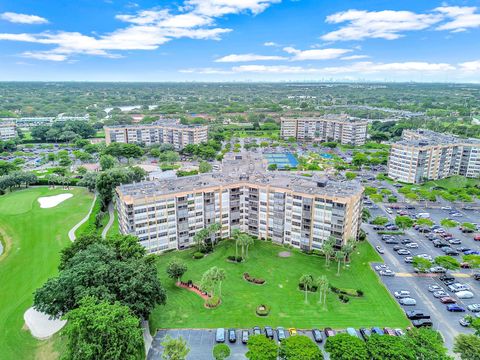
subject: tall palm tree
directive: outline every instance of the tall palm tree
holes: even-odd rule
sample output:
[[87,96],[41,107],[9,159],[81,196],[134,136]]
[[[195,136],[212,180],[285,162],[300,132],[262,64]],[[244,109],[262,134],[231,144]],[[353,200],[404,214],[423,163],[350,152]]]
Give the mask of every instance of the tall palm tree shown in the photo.
[[308,291],[312,286],[314,282],[312,275],[308,274],[304,274],[300,279],[300,283],[303,284],[304,288],[305,296],[305,303],[308,303]]
[[235,256],[237,259],[238,255],[238,248],[239,238],[241,234],[241,231],[238,229],[234,229],[232,232],[232,237],[235,241],[235,247],[236,251]]
[[226,277],[226,273],[224,269],[220,268],[216,268],[214,278],[216,283],[218,283],[219,289],[219,296],[221,299],[222,295],[222,283],[225,279]]
[[328,266],[329,266],[330,262],[330,259],[334,252],[334,245],[336,241],[336,239],[332,237],[329,237],[328,239],[324,241],[324,243],[322,247],[322,249],[325,255],[325,265]]
[[254,244],[254,238],[252,236],[246,235],[245,241],[246,243],[246,248],[245,261],[248,257],[248,250],[249,246]]
[[337,275],[341,274],[340,273],[340,265],[345,256],[344,252],[342,251],[336,251],[335,254],[335,258],[337,262],[338,266],[337,271]]
[[[207,229],[208,233],[208,236],[215,236],[215,241],[216,239],[216,233],[220,231],[221,229],[221,224],[219,223],[215,223],[210,225],[209,225]],[[212,241],[212,245],[214,245],[214,243],[216,242]]]
[[344,267],[346,264],[348,258],[348,260],[350,259],[350,255],[353,253],[354,249],[354,244],[349,241],[341,247],[344,254]]
[[319,292],[319,296],[318,303],[322,303],[325,304],[327,294],[329,285],[327,276],[326,275],[322,275],[322,276],[317,277],[315,281],[315,285],[317,286]]

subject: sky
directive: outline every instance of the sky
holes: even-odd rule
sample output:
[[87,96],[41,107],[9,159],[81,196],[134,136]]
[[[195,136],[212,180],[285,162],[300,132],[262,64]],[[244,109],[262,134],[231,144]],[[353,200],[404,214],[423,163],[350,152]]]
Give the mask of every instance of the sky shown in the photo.
[[0,81],[215,81],[395,81],[480,83],[480,0],[441,1],[425,0],[226,0],[21,0],[0,0]]

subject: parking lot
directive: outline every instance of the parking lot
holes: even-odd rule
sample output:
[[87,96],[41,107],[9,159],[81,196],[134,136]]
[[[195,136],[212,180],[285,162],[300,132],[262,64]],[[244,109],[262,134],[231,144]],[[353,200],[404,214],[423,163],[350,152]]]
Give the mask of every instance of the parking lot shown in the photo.
[[[444,336],[446,345],[450,350],[453,346],[454,338],[460,332],[468,333],[473,331],[463,326],[458,322],[466,315],[475,315],[471,312],[450,312],[445,309],[447,305],[443,304],[428,291],[428,287],[435,284],[439,286],[452,296],[460,307],[467,309],[467,305],[480,303],[480,283],[471,277],[472,271],[468,269],[462,269],[454,271],[455,281],[466,284],[474,295],[473,299],[459,299],[439,278],[441,274],[414,274],[412,265],[404,260],[406,256],[399,255],[393,248],[396,244],[386,244],[374,230],[372,225],[363,224],[363,228],[367,232],[368,238],[373,246],[379,246],[385,251],[382,255],[385,262],[396,275],[392,277],[388,276],[380,276],[383,282],[392,294],[396,291],[406,290],[411,292],[411,297],[415,299],[417,304],[413,306],[402,306],[406,310],[421,310],[432,317],[433,327],[441,332]],[[404,235],[393,236],[400,242],[398,246],[411,251],[410,256],[425,254],[434,258],[446,254],[439,248],[434,247],[431,241],[423,234],[413,229],[407,229]],[[464,247],[477,251],[480,247],[473,239],[473,234],[464,234],[457,227],[445,230],[461,241],[461,244],[451,245],[453,249]],[[450,211],[439,208],[426,208],[422,206],[417,206],[414,210],[409,210],[409,216],[417,213],[426,212],[430,213],[430,218],[435,224],[439,224],[442,219],[451,217]],[[373,218],[380,216],[385,216],[393,223],[397,214],[396,210],[387,213],[385,205],[378,204],[369,209]],[[460,222],[477,222],[480,217],[477,210],[460,210],[461,216],[454,219]],[[402,243],[402,239],[408,239],[418,244],[418,248],[408,248]],[[458,251],[459,255],[454,257],[461,262],[462,252]],[[372,264],[373,268],[379,264]],[[441,204],[447,206],[452,204]]]
[[[216,343],[215,338],[216,329],[170,329],[168,330],[159,330],[155,336],[150,350],[147,357],[148,360],[157,360],[161,359],[162,352],[162,348],[161,344],[164,338],[168,335],[173,338],[183,337],[186,340],[190,350],[187,360],[213,360],[212,351]],[[245,355],[248,350],[246,345],[241,342],[241,329],[236,329],[237,341],[234,343],[229,343],[227,338],[225,343],[229,345],[231,352],[229,359],[245,359]],[[306,331],[298,330],[298,335],[305,335],[313,339],[312,333],[308,330]],[[277,334],[274,330],[274,337],[275,341],[278,341]],[[323,350],[323,343],[318,346]],[[324,354],[326,359],[329,359],[328,354]],[[249,329],[250,334],[253,332]]]

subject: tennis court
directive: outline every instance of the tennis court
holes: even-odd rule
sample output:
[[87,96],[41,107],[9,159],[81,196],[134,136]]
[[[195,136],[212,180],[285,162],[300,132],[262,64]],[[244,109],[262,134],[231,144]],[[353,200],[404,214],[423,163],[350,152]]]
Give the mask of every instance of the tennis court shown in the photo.
[[287,167],[293,168],[297,166],[298,165],[298,161],[294,155],[290,153],[271,153],[267,154],[264,154],[265,159],[267,159],[269,165],[274,164],[276,164],[278,169],[283,169]]

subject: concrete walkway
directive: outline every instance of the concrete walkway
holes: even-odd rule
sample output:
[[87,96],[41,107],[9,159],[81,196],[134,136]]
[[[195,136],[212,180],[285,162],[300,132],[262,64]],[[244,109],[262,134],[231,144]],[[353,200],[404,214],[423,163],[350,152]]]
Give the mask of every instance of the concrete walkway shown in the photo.
[[78,223],[68,232],[68,236],[69,238],[72,242],[75,241],[76,237],[75,233],[78,228],[88,220],[93,210],[97,197],[96,194],[91,205],[91,206],[86,216]]
[[109,220],[102,232],[102,238],[105,239],[109,230],[113,224],[115,218],[113,202],[111,202],[108,207]]

